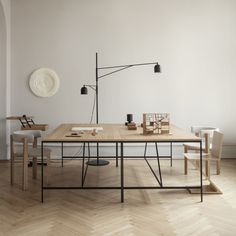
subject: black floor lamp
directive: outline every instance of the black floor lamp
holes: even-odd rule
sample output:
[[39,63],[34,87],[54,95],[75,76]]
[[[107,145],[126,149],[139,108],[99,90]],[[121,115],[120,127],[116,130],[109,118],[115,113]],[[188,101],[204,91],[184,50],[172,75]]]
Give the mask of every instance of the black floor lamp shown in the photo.
[[[159,66],[158,62],[144,63],[132,64],[126,65],[122,65],[103,67],[98,67],[98,53],[96,53],[96,84],[94,85],[86,85],[85,83],[81,89],[81,95],[86,95],[88,94],[88,90],[87,87],[88,87],[94,90],[96,94],[96,122],[98,125],[99,121],[98,116],[99,112],[98,101],[98,83],[99,79],[107,76],[120,71],[127,69],[131,67],[141,66],[148,65],[154,65],[155,63],[154,69],[154,73],[160,73],[161,71],[160,64]],[[105,160],[102,160],[98,158],[98,144],[97,146],[97,160],[92,160],[87,164],[92,165],[105,165],[109,164],[109,162]],[[109,69],[114,69],[113,71],[100,75],[98,74],[99,70],[111,70]]]

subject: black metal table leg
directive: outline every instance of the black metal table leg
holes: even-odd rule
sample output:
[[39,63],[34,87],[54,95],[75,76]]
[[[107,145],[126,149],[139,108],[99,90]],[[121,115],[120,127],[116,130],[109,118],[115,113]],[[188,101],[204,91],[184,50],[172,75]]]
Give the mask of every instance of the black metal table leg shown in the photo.
[[86,142],[83,144],[83,155],[82,170],[82,184],[81,182],[82,188],[84,188],[84,184],[86,177],[88,168],[88,164],[90,160],[91,155],[90,154],[90,144],[91,143],[87,142],[88,154],[88,161],[86,163],[86,169],[84,166],[85,158]]
[[84,178],[84,166],[85,152],[85,147],[86,143],[83,143],[83,155],[82,168],[81,181],[81,185],[83,188]]
[[121,159],[120,163],[121,177],[121,201],[123,204],[124,200],[124,170],[123,161],[124,157],[123,148],[123,142],[121,142],[121,153],[120,157]]
[[44,200],[44,175],[43,170],[44,166],[43,161],[43,142],[41,142],[41,164],[42,162],[41,169],[41,200],[42,204]]
[[172,168],[172,163],[173,153],[173,149],[172,145],[173,145],[171,141],[170,148],[170,153],[171,159],[170,160],[171,164],[170,162],[171,166]]
[[63,141],[61,144],[61,151],[62,161],[61,164],[63,168],[64,165],[63,158],[64,156],[64,152]]
[[147,141],[145,144],[144,155],[145,158],[146,156],[147,145]]
[[156,157],[159,170],[159,179],[158,177],[154,170],[153,169],[151,165],[146,157],[146,152],[148,143],[146,141],[145,146],[144,155],[144,159],[148,165],[151,171],[158,183],[159,183],[160,187],[162,187],[162,179],[160,165],[159,159],[159,155],[157,145],[157,144],[155,141],[156,149],[156,155],[157,155]]
[[97,161],[96,165],[99,165],[99,143],[97,143]]
[[116,167],[118,167],[118,142],[116,142]]
[[159,172],[160,184],[161,187],[163,187],[162,177],[160,164],[159,155],[157,143],[155,142],[156,149],[157,159]]
[[201,193],[201,202],[203,202],[203,189],[202,174],[202,141],[200,141],[200,179]]

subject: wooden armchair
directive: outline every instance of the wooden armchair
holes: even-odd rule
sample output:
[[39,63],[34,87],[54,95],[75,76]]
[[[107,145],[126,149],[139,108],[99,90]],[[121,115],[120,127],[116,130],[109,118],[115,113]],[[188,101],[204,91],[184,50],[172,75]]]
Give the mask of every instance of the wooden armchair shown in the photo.
[[[37,138],[41,137],[41,133],[38,131],[33,131],[25,130],[23,131],[17,131],[13,133],[10,137],[11,153],[11,183],[13,186],[14,182],[14,171],[15,161],[17,157],[23,158],[23,163],[22,167],[23,172],[22,177],[22,189],[27,191],[28,187],[28,162],[31,157],[33,160],[33,178],[37,178],[37,158],[41,158],[41,148],[37,148]],[[43,154],[44,152],[44,155],[47,159],[47,168],[46,172],[48,172],[48,168],[49,168],[51,151],[50,150],[45,148]],[[21,144],[22,144],[21,148],[16,148],[16,143]]]
[[[217,131],[214,131],[213,136],[212,143],[212,147],[209,153],[203,153],[203,161],[205,161],[205,173],[208,179],[210,179],[210,165],[211,161],[215,161],[216,163],[216,173],[219,174],[220,174],[220,164],[222,151],[223,139],[223,134]],[[200,154],[198,153],[185,153],[184,156],[184,173],[187,174],[188,172],[188,161],[195,160],[200,160]]]

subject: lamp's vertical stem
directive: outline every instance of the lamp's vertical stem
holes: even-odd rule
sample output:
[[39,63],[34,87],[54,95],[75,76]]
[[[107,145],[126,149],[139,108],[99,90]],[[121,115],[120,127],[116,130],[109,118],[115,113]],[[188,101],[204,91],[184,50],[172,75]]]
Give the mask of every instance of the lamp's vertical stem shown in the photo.
[[98,55],[96,52],[96,122],[98,125],[99,120],[98,122]]
[[[99,120],[98,122],[98,54],[96,51],[96,122],[98,125]],[[96,164],[98,167],[99,163],[99,143],[97,143],[97,162]]]
[[[86,163],[89,165],[95,166],[99,166],[108,165],[109,163],[109,161],[103,160],[99,158],[99,141],[97,141],[96,144],[97,153],[97,157],[96,160],[90,160]],[[96,91],[95,89],[96,95],[96,121],[97,125],[99,123],[98,116],[99,112],[98,105],[98,78],[99,80],[98,71],[98,53],[96,53]]]

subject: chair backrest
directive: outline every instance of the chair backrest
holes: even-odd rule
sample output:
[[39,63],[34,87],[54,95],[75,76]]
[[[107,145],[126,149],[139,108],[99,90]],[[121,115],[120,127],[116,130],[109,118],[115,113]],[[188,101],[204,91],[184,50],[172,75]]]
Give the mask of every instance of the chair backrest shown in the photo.
[[198,136],[202,138],[205,144],[204,152],[207,153],[209,153],[210,148],[211,150],[213,135],[214,131],[219,131],[219,128],[206,126],[192,126],[191,128],[191,132]]
[[[36,143],[34,142],[37,142],[37,138],[41,137],[41,132],[37,130],[21,130],[19,131],[14,131],[13,134],[13,141],[16,142],[23,142],[23,138],[24,139],[26,138],[28,143],[35,143],[36,146]],[[32,140],[33,138],[33,142]]]
[[204,137],[204,133],[208,133],[210,138],[214,137],[213,136],[213,132],[215,131],[219,131],[219,128],[206,126],[191,126],[191,132],[194,133],[195,133],[195,135]]
[[32,134],[22,133],[20,132],[22,131],[17,131],[12,134],[12,138],[13,142],[23,143],[25,139],[26,141],[27,139],[27,143],[33,143],[34,141],[34,136]]
[[23,144],[22,148],[23,152],[23,156],[28,156],[28,144],[31,143],[33,144],[34,142],[34,136],[32,134],[28,133],[28,134],[24,132],[20,131],[15,131],[10,137],[11,155],[11,160],[15,154],[16,156],[17,154],[17,150],[16,152],[14,143],[21,143]]
[[19,143],[23,143],[23,150],[26,150],[28,145],[29,144],[33,144],[33,147],[36,147],[37,145],[37,138],[40,137],[41,137],[41,135],[40,131],[34,130],[22,130],[20,131],[14,131],[12,135],[11,136],[11,152],[14,153],[15,153],[14,146],[14,142]]
[[41,132],[37,130],[22,130],[18,131],[14,131],[13,134],[17,134],[25,136],[33,136],[38,138],[41,137]]
[[212,147],[211,152],[212,156],[216,157],[214,158],[219,158],[220,160],[222,152],[223,140],[223,135],[224,137],[223,133],[222,133],[218,131],[214,131],[212,142]]

